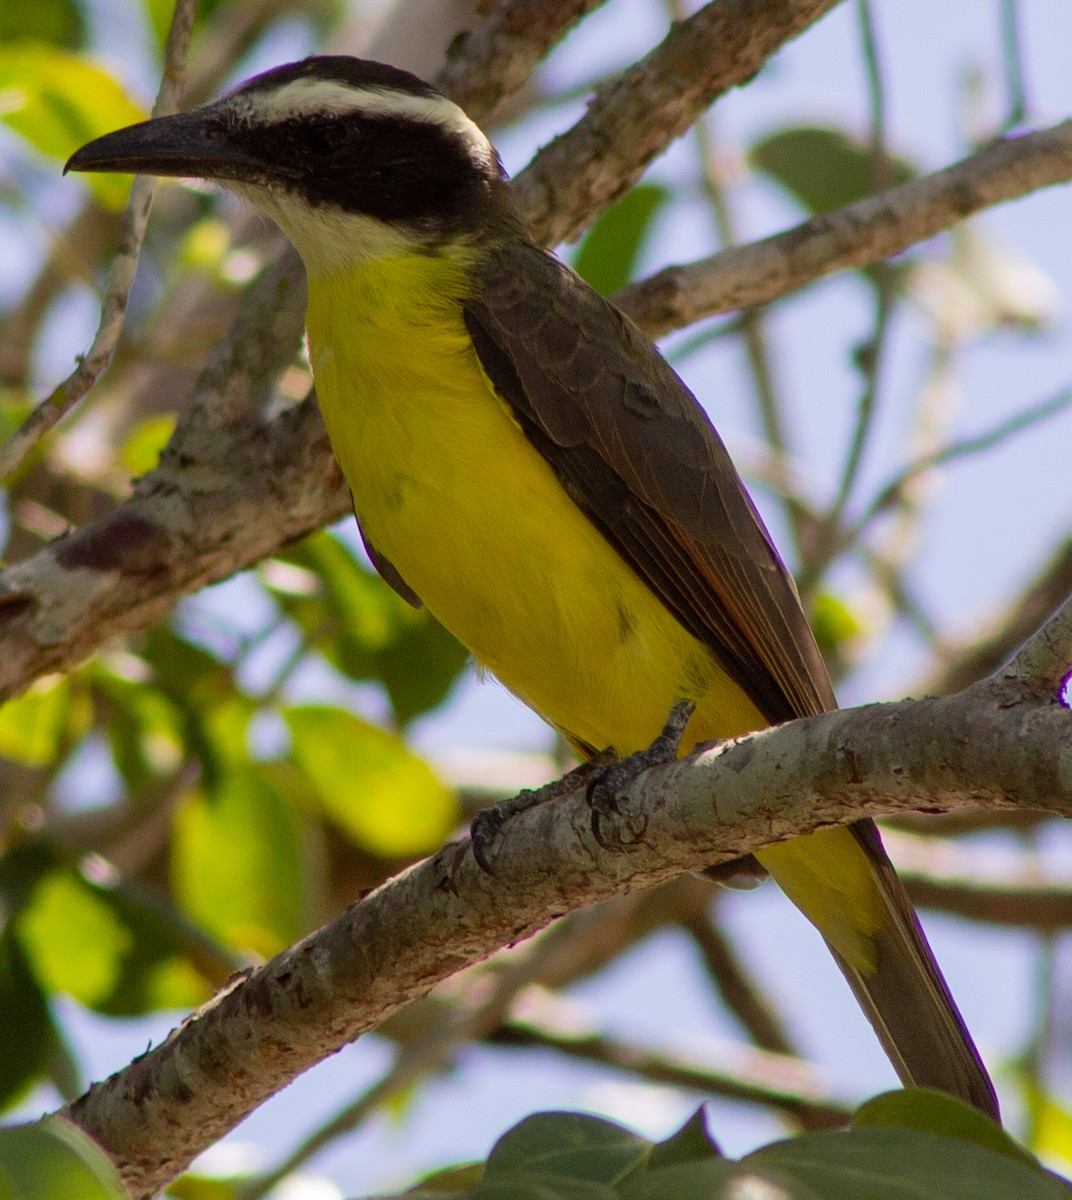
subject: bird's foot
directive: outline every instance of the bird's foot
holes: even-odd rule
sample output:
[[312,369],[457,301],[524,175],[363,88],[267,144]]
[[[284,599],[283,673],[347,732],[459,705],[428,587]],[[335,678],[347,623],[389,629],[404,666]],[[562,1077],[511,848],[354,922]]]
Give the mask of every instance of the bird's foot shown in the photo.
[[470,839],[473,856],[478,865],[486,874],[493,876],[497,873],[493,866],[494,851],[502,830],[508,821],[519,814],[577,789],[587,774],[602,767],[602,761],[598,758],[583,763],[565,775],[537,789],[524,789],[514,796],[476,813],[470,825]]
[[598,767],[588,785],[586,794],[591,814],[591,828],[596,841],[605,848],[609,849],[636,841],[642,837],[648,820],[642,816],[630,824],[627,837],[618,831],[610,838],[607,833],[612,821],[622,816],[619,798],[644,770],[676,761],[682,737],[695,709],[695,701],[683,699],[675,703],[661,732],[649,747],[626,757]]

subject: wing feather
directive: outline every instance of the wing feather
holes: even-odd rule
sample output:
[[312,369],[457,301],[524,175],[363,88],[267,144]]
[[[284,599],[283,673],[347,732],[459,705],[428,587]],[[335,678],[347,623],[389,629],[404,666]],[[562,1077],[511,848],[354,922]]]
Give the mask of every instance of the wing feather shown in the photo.
[[532,244],[510,242],[482,261],[480,295],[466,302],[465,319],[484,370],[535,448],[543,455],[575,502],[683,625],[711,651],[772,723],[834,707],[833,692],[794,586],[715,429],[689,390],[630,321],[562,264]]

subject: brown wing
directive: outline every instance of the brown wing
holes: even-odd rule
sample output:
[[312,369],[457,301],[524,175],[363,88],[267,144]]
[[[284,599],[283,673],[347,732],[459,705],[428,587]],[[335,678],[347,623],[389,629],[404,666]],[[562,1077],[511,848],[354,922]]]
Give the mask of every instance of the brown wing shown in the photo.
[[484,370],[536,449],[543,455],[580,508],[686,628],[711,650],[772,724],[835,706],[829,679],[792,583],[717,433],[692,394],[633,324],[561,263],[532,244],[510,243],[493,252],[480,266],[480,297],[466,303],[465,320]]

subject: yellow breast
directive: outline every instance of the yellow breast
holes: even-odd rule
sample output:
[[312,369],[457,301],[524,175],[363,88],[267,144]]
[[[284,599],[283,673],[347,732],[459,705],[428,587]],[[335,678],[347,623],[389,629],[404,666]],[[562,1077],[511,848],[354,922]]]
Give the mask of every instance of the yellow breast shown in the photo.
[[434,615],[502,682],[554,725],[594,746],[625,752],[649,744],[682,692],[708,693],[707,728],[715,721],[724,735],[763,724],[755,710],[717,667],[706,650],[683,629],[577,508],[492,390],[481,368],[462,320],[463,271],[443,259],[414,256],[362,266],[343,275],[311,280],[308,320],[310,351],[319,397],[334,449],[353,492],[356,513],[368,539],[397,569]]

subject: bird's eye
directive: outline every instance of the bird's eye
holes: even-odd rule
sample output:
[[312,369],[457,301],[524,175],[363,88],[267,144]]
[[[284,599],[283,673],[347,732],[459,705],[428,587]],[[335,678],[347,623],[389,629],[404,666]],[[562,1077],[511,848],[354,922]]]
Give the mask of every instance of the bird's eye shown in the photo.
[[335,153],[344,143],[346,139],[346,130],[342,123],[337,121],[325,121],[314,124],[307,129],[307,145],[314,154],[323,156]]

